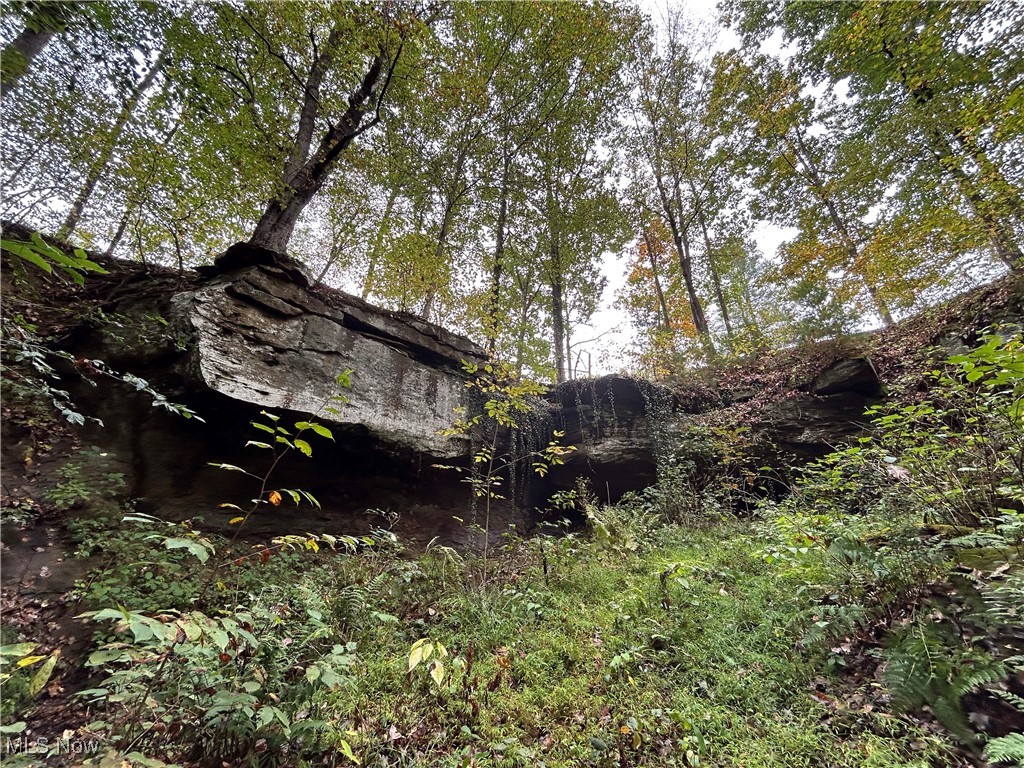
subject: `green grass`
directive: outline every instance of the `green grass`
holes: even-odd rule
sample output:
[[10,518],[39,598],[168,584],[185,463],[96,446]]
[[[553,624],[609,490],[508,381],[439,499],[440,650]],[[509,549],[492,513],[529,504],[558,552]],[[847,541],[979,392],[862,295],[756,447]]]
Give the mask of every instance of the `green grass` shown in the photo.
[[[636,522],[637,509],[609,508],[629,534],[510,540],[506,549],[492,551],[485,579],[480,560],[439,547],[417,555],[386,545],[351,554],[321,552],[248,559],[224,572],[208,612],[231,614],[234,604],[273,620],[256,633],[262,645],[252,656],[215,661],[216,671],[183,659],[203,657],[184,645],[170,650],[175,660],[153,690],[175,722],[176,679],[190,692],[187,716],[233,765],[352,765],[340,751],[343,738],[363,766],[557,767],[722,766],[807,768],[957,765],[953,747],[907,717],[888,712],[879,684],[869,679],[864,690],[830,672],[839,659],[824,641],[810,638],[820,600],[836,585],[835,558],[814,547],[787,560],[761,557],[768,540],[748,520],[695,529]],[[94,581],[87,598],[190,611],[192,591],[170,591],[182,553],[157,548],[150,552],[152,580],[114,568]],[[218,726],[202,709],[252,679],[260,682],[260,706],[279,705],[293,727],[305,720],[325,721],[319,736],[295,737],[272,723]],[[337,688],[305,683],[319,652],[346,642],[355,645],[355,663],[339,672],[346,682]],[[144,743],[147,756],[179,764],[193,764],[191,729]],[[433,658],[408,671],[410,649],[423,638],[447,648],[440,685],[430,675]],[[128,708],[107,732],[112,744],[123,743],[125,729],[148,714]],[[129,553],[140,545],[135,537],[108,539]]]
[[[360,660],[353,685],[334,695],[330,708],[346,721],[352,746],[364,765],[593,766],[919,766],[953,761],[943,745],[906,720],[884,712],[838,712],[813,696],[815,683],[828,673],[828,650],[801,643],[808,600],[798,588],[816,575],[814,555],[806,556],[800,570],[761,561],[757,537],[741,525],[698,532],[665,527],[644,554],[603,549],[592,543],[564,544],[545,581],[538,559],[520,548],[511,580],[492,582],[484,588],[465,588],[449,577],[447,589],[437,589],[435,561],[420,560],[421,570],[403,587],[383,596],[377,609],[403,617],[400,623],[367,624],[358,634]],[[425,663],[407,675],[407,657],[412,643],[424,636],[443,644],[451,654],[441,686],[430,679]],[[453,657],[469,668],[453,669]]]

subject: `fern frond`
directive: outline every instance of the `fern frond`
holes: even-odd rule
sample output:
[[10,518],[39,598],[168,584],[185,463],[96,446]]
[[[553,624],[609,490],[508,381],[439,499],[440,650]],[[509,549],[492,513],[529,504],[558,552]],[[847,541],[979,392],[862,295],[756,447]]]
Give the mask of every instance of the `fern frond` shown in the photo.
[[949,732],[966,744],[977,743],[979,736],[972,728],[970,722],[960,706],[959,699],[949,696],[938,697],[930,706],[936,717]]
[[992,689],[987,692],[1009,704],[1024,714],[1024,697],[1020,696],[1009,691],[998,689]]
[[998,683],[1007,677],[1009,673],[1006,664],[992,659],[990,664],[984,664],[980,667],[968,668],[954,680],[951,687],[957,697],[961,697],[980,688]]
[[1024,733],[1014,733],[1006,736],[996,738],[989,741],[984,750],[984,758],[991,762],[1014,766],[1024,766]]
[[892,695],[892,705],[899,711],[911,711],[920,707],[931,699],[933,676],[929,663],[921,656],[905,650],[902,654],[890,659],[885,671],[885,681]]
[[389,580],[390,574],[388,571],[382,571],[364,585],[365,594],[369,598],[378,598],[382,593]]

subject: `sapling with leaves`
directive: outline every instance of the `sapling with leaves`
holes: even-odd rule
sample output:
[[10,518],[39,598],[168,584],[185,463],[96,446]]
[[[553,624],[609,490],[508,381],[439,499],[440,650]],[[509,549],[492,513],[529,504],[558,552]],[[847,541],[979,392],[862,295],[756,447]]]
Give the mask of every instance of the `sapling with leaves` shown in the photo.
[[[20,696],[31,700],[42,692],[51,678],[61,653],[61,649],[54,649],[48,654],[37,654],[38,644],[34,642],[23,642],[0,646],[0,693],[6,699]],[[0,736],[8,737],[12,735],[22,733],[26,728],[26,722],[20,720],[0,725]],[[27,682],[23,681],[22,690],[14,691],[12,684],[17,678],[27,676]],[[5,690],[6,685],[11,686]]]
[[[235,544],[246,522],[264,505],[279,507],[287,495],[297,507],[304,500],[318,509],[322,507],[314,495],[302,489],[270,489],[270,481],[281,461],[289,454],[297,452],[308,458],[312,456],[312,447],[306,438],[313,435],[334,441],[333,434],[327,427],[315,421],[295,421],[291,429],[283,425],[279,416],[264,410],[259,413],[267,421],[252,421],[251,426],[269,436],[264,439],[247,441],[246,446],[271,452],[272,458],[266,471],[260,475],[233,464],[211,462],[211,466],[223,470],[243,473],[259,483],[258,491],[247,509],[230,502],[221,503],[219,508],[238,512],[228,522],[228,526],[235,526],[234,534],[217,558],[201,595],[205,595],[217,574],[228,562]],[[318,535],[309,533],[304,536],[286,536],[275,539],[276,548],[293,548],[297,546],[316,552],[321,544],[334,548],[342,538],[347,549],[355,545],[346,537],[337,537],[325,534]],[[345,370],[335,377],[336,392],[326,399],[317,411],[337,416],[349,399],[341,392],[351,387],[351,370]],[[264,563],[270,550],[260,546],[258,555]]]
[[470,440],[476,446],[469,467],[437,464],[433,466],[465,475],[463,481],[469,484],[474,505],[482,499],[484,514],[482,560],[482,583],[486,583],[492,507],[494,502],[506,498],[501,492],[507,476],[521,464],[528,462],[531,470],[543,478],[552,466],[563,464],[576,447],[560,445],[563,431],[553,431],[553,438],[543,449],[517,454],[508,448],[507,436],[522,427],[522,422],[534,408],[531,399],[539,396],[543,390],[540,384],[518,377],[510,367],[501,363],[487,363],[483,365],[463,361],[463,370],[472,377],[466,383],[466,387],[476,391],[484,398],[482,412],[470,417],[464,409],[456,409],[459,416],[453,426],[441,432],[445,436]]
[[980,345],[971,351],[952,356],[928,374],[932,389],[928,400],[870,408],[867,414],[873,416],[879,434],[873,440],[863,439],[865,457],[900,482],[901,489],[915,499],[928,522],[970,527],[987,527],[1004,516],[1020,514],[1024,507],[1024,337],[1021,333],[1003,334],[993,332],[985,334]]
[[[186,551],[206,567],[206,578],[190,610],[166,609],[144,613],[121,606],[81,614],[96,622],[113,622],[115,634],[131,632],[131,641],[107,643],[90,656],[86,666],[104,669],[107,675],[101,686],[81,694],[96,703],[119,704],[118,715],[110,709],[111,721],[94,724],[97,731],[107,731],[114,746],[125,754],[141,747],[168,752],[186,725],[205,735],[204,755],[215,753],[232,763],[267,749],[268,741],[283,747],[294,738],[326,739],[330,746],[356,761],[349,744],[332,725],[308,717],[314,692],[321,687],[336,688],[346,680],[344,671],[354,663],[355,646],[332,643],[320,609],[309,609],[306,620],[315,624],[301,643],[293,645],[296,628],[285,622],[287,608],[254,595],[249,609],[229,608],[211,616],[204,612],[204,600],[211,587],[226,590],[221,574],[228,565],[240,565],[253,558],[264,566],[274,551],[295,550],[319,551],[322,546],[355,550],[358,546],[372,544],[372,539],[309,533],[280,536],[255,547],[253,553],[237,557],[233,547],[245,523],[264,505],[278,507],[289,497],[298,506],[303,500],[319,508],[317,499],[305,489],[271,488],[271,479],[284,457],[295,452],[310,457],[313,449],[307,438],[314,435],[333,441],[331,430],[314,420],[300,420],[286,427],[279,416],[263,410],[253,427],[269,437],[246,444],[273,454],[267,470],[260,475],[233,464],[215,463],[214,467],[251,476],[260,486],[248,509],[226,502],[220,507],[240,513],[228,522],[236,529],[229,543],[219,548],[188,521],[176,524],[139,514],[128,515],[125,522],[176,529],[173,536],[155,533],[149,538],[161,541],[164,549]],[[292,708],[281,703],[288,671],[297,663],[304,665],[306,683]],[[351,370],[336,376],[337,393],[330,396],[318,411],[337,415],[348,399],[340,391],[350,387]],[[280,694],[269,686],[275,675]]]

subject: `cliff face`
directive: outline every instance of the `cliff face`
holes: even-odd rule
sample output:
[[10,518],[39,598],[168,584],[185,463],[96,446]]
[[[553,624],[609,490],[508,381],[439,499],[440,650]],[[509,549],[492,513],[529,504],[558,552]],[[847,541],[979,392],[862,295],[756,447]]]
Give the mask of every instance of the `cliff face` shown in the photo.
[[[864,409],[882,399],[882,385],[866,358],[842,358],[777,397],[766,390],[730,388],[728,380],[696,393],[615,374],[589,381],[571,381],[555,389],[548,398],[556,405],[556,424],[567,433],[565,440],[579,449],[566,465],[553,472],[552,484],[557,488],[569,488],[577,476],[588,477],[600,499],[618,500],[625,492],[641,490],[657,481],[659,459],[686,455],[689,429],[715,426],[743,435],[743,450],[750,453],[750,463],[781,466],[813,459],[862,432],[865,424]],[[705,454],[700,461],[716,460]]]
[[[312,437],[313,456],[289,455],[276,471],[278,484],[311,492],[323,507],[280,508],[272,515],[255,515],[246,528],[252,533],[312,530],[336,533],[366,531],[399,515],[402,532],[428,541],[434,534],[456,542],[471,536],[452,516],[472,520],[468,489],[457,472],[433,466],[468,464],[469,442],[441,435],[456,419],[455,408],[469,406],[463,361],[483,362],[483,352],[469,340],[414,317],[381,309],[342,292],[310,288],[300,266],[283,256],[239,244],[197,275],[107,261],[108,275],[92,277],[81,290],[63,286],[41,297],[48,306],[39,320],[58,340],[57,345],[84,361],[101,360],[111,368],[142,377],[169,400],[189,406],[203,421],[189,420],[153,407],[151,397],[89,374],[90,364],[63,373],[81,412],[104,422],[101,428],[90,421],[81,431],[82,443],[97,445],[115,459],[140,510],[175,520],[203,516],[203,527],[220,528],[229,518],[221,503],[245,504],[255,493],[250,476],[213,469],[212,463],[234,464],[260,474],[266,469],[267,453],[245,443],[267,437],[249,426],[265,410],[280,416],[282,426],[314,417],[333,432],[334,441]],[[497,530],[512,516],[511,504],[497,504]],[[339,389],[335,377],[351,370],[351,387]],[[21,438],[16,425],[4,425],[13,445]]]
[[[1024,323],[1024,276],[1009,275],[998,281],[978,288],[884,330],[847,338],[762,353],[749,359],[701,371],[681,372],[667,382],[658,384],[622,376],[567,382],[548,395],[556,411],[555,421],[579,451],[565,467],[557,468],[550,481],[555,488],[569,487],[578,474],[590,479],[598,498],[618,499],[625,491],[640,490],[655,481],[660,455],[687,455],[690,428],[708,428],[742,435],[741,447],[752,468],[768,465],[785,475],[788,469],[825,454],[863,433],[871,420],[863,414],[869,406],[883,401],[894,386],[923,395],[928,389],[923,375],[934,362],[972,347],[988,326]],[[697,461],[715,461],[704,453]]]
[[[379,514],[402,516],[402,532],[426,540],[437,535],[456,542],[470,537],[454,517],[474,520],[469,490],[459,473],[434,464],[469,466],[470,444],[440,434],[453,423],[456,407],[472,408],[462,362],[483,362],[483,351],[469,340],[411,316],[390,312],[340,292],[311,288],[301,266],[281,255],[239,244],[195,276],[111,261],[108,275],[91,277],[83,289],[61,287],[33,302],[30,319],[85,361],[96,359],[145,379],[169,399],[192,407],[206,422],[190,421],[154,408],[150,398],[111,384],[88,387],[88,366],[64,373],[82,412],[105,421],[104,428],[91,427],[81,437],[115,456],[142,511],[179,519],[203,515],[208,528],[227,523],[218,505],[252,498],[251,477],[212,469],[209,463],[230,463],[262,472],[266,455],[244,444],[261,436],[248,426],[265,410],[279,414],[283,423],[315,417],[332,429],[335,441],[315,440],[313,457],[291,456],[279,467],[280,483],[310,491],[323,506],[285,512],[247,524],[251,532],[307,530],[351,532],[382,524]],[[822,455],[865,428],[864,408],[881,399],[895,379],[923,368],[929,344],[952,348],[972,342],[985,324],[1024,316],[1022,280],[1010,278],[957,299],[929,315],[859,339],[779,351],[663,385],[621,376],[567,383],[550,391],[547,404],[530,417],[529,435],[510,436],[523,450],[545,445],[557,428],[578,451],[543,481],[528,472],[509,481],[510,500],[496,502],[492,530],[529,520],[529,506],[545,507],[548,494],[586,477],[602,501],[655,483],[660,456],[686,451],[691,427],[743,429],[753,465],[784,466]],[[5,423],[6,465],[29,427]],[[344,406],[330,398],[338,392],[335,377],[345,370],[353,371]]]
[[[277,266],[244,266],[213,277],[195,289],[177,294],[172,299],[174,322],[188,331],[186,368],[192,386],[265,408],[320,414],[320,420],[363,427],[373,437],[395,449],[448,458],[466,453],[465,445],[439,434],[452,424],[454,408],[465,405],[466,390],[460,361],[482,362],[483,352],[467,339],[411,317],[388,312],[342,293],[331,293],[331,303],[297,283]],[[337,391],[335,376],[345,370],[353,371],[353,388],[343,393],[349,401],[336,414],[323,411]]]

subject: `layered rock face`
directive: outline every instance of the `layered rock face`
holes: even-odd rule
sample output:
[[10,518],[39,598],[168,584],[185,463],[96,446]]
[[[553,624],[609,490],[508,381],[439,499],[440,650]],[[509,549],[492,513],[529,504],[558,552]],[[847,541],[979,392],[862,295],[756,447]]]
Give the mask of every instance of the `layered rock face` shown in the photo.
[[799,384],[794,392],[766,403],[757,413],[752,428],[759,447],[758,458],[774,463],[787,463],[794,460],[805,461],[822,456],[866,430],[868,420],[864,415],[865,409],[882,400],[883,386],[871,362],[862,356],[838,360],[807,381]]
[[[106,325],[77,339],[75,351],[144,377],[171,400],[194,408],[204,424],[152,408],[149,398],[104,388],[81,387],[74,393],[86,412],[100,417],[107,426],[93,429],[86,439],[110,450],[130,467],[130,488],[143,510],[174,520],[202,515],[205,527],[221,527],[229,517],[218,508],[224,501],[244,506],[255,492],[251,477],[212,468],[211,463],[231,463],[259,474],[266,469],[267,453],[245,443],[262,437],[248,423],[265,420],[263,409],[278,415],[285,426],[314,416],[334,433],[334,441],[309,436],[314,456],[289,455],[276,471],[275,483],[308,491],[319,499],[323,508],[282,508],[253,517],[246,529],[253,533],[303,530],[348,533],[385,525],[387,515],[400,515],[399,529],[410,537],[428,540],[435,535],[457,542],[471,537],[452,517],[472,518],[469,490],[456,472],[437,468],[434,463],[467,464],[469,444],[439,434],[454,423],[454,408],[468,405],[462,361],[482,362],[484,353],[469,340],[411,316],[390,312],[340,292],[309,289],[299,266],[279,254],[259,254],[243,245],[232,248],[198,279],[184,281],[155,276],[132,271],[109,281],[116,288],[102,292],[105,311],[123,326],[147,325],[147,332],[135,336]],[[498,531],[514,516],[511,504],[495,505]],[[334,377],[351,369],[351,389],[338,389]],[[149,321],[157,311],[162,319],[160,327]],[[331,401],[339,391],[348,402]]]
[[565,464],[552,471],[551,484],[557,490],[570,488],[577,477],[585,477],[601,500],[615,502],[626,492],[640,490],[657,481],[657,454],[667,434],[679,428],[678,403],[670,391],[646,381],[625,376],[611,375],[592,380],[568,382],[553,390],[548,399],[554,406],[555,428],[565,432],[563,443],[577,449]]
[[[391,313],[344,294],[334,293],[331,304],[295,281],[294,275],[273,264],[238,267],[214,277],[196,290],[177,294],[173,299],[175,320],[189,329],[188,369],[200,387],[264,408],[319,414],[321,420],[364,427],[373,437],[394,448],[439,457],[453,457],[466,453],[465,445],[439,434],[453,423],[453,410],[464,405],[465,390],[461,361],[482,362],[484,353],[467,339],[412,317]],[[335,374],[351,369],[355,386],[344,393],[349,400],[336,415],[323,410],[337,391]],[[237,261],[244,246],[236,246],[222,258],[230,264]]]
[[[258,436],[247,427],[264,409],[298,421],[314,413],[335,432],[336,442],[314,441],[314,458],[291,457],[280,469],[288,484],[314,492],[324,507],[251,522],[251,530],[311,529],[344,531],[381,523],[366,516],[367,509],[402,513],[404,532],[426,539],[440,533],[449,541],[463,538],[452,518],[472,516],[468,490],[459,473],[434,467],[435,462],[466,465],[471,446],[440,434],[453,423],[455,408],[470,407],[462,361],[483,362],[483,352],[469,340],[411,316],[388,312],[341,292],[312,290],[301,266],[283,256],[239,244],[201,272],[201,279],[162,285],[158,308],[173,332],[151,333],[141,345],[104,331],[90,341],[95,355],[148,378],[171,399],[189,403],[207,422],[200,425],[154,410],[144,398],[102,399],[90,405],[109,426],[95,433],[95,442],[110,446],[133,467],[134,489],[146,509],[168,517],[210,516],[220,503],[251,497],[248,478],[210,468],[211,461],[249,467],[264,457],[243,445]],[[656,482],[660,452],[685,450],[686,430],[700,415],[739,406],[758,395],[719,387],[711,397],[684,403],[668,388],[630,377],[610,376],[566,383],[547,395],[548,406],[530,418],[531,445],[543,446],[556,429],[564,432],[561,442],[578,450],[543,482],[527,471],[510,483],[516,498],[496,505],[500,525],[528,522],[530,507],[545,507],[549,493],[572,487],[578,477],[586,478],[600,500],[613,501]],[[821,371],[789,397],[767,400],[752,423],[754,431],[779,459],[817,456],[858,430],[864,408],[879,392],[879,382],[867,360],[850,358]],[[139,318],[152,311],[152,290],[126,291],[127,299],[107,301],[109,311]],[[335,375],[351,369],[352,388],[341,392],[349,399],[335,414],[323,410],[337,390]],[[153,280],[151,275],[133,275],[142,288]]]
[[656,482],[659,457],[668,453],[687,454],[687,429],[706,423],[728,427],[747,426],[748,449],[752,464],[772,463],[781,466],[803,462],[825,454],[863,431],[866,424],[863,411],[882,397],[882,385],[869,360],[860,356],[837,360],[785,395],[756,402],[761,392],[729,388],[727,380],[698,398],[681,399],[672,390],[641,379],[615,375],[588,381],[571,381],[556,388],[548,397],[555,407],[555,424],[567,433],[563,441],[577,447],[576,455],[552,474],[552,486],[557,489],[568,488],[579,475],[589,479],[598,498],[615,502],[626,492],[640,490]]
[[[255,492],[250,476],[213,469],[209,463],[231,463],[262,474],[268,456],[245,442],[261,438],[249,425],[264,409],[279,414],[284,424],[316,416],[334,432],[335,441],[314,440],[313,459],[291,454],[278,468],[275,483],[312,492],[323,508],[282,509],[253,519],[246,527],[253,532],[365,530],[383,522],[376,512],[402,514],[401,532],[426,541],[436,535],[454,543],[471,538],[455,517],[473,522],[473,511],[464,475],[434,465],[469,466],[471,445],[440,434],[453,423],[456,407],[474,408],[461,363],[484,361],[483,351],[469,340],[411,316],[390,312],[339,292],[313,288],[300,265],[282,255],[240,243],[195,277],[116,262],[108,264],[111,274],[91,279],[74,301],[104,312],[105,321],[94,325],[66,323],[66,348],[145,378],[169,399],[191,406],[206,422],[189,421],[152,407],[151,399],[112,387],[77,387],[74,395],[83,412],[106,421],[85,440],[110,450],[121,463],[140,509],[169,518],[206,517],[206,527],[220,527],[231,516],[217,509],[222,502],[245,505]],[[509,444],[523,456],[544,446],[556,429],[565,431],[560,441],[579,450],[542,481],[526,467],[505,486],[512,499],[495,503],[493,530],[528,521],[531,507],[545,508],[549,494],[585,477],[600,500],[613,501],[656,482],[660,455],[686,453],[692,425],[744,428],[753,465],[787,466],[825,454],[865,428],[864,408],[883,398],[883,381],[891,381],[900,361],[888,360],[888,376],[880,376],[866,352],[840,346],[830,350],[795,349],[739,366],[703,384],[667,388],[635,378],[611,376],[557,386]],[[874,361],[891,349],[922,349],[947,326],[920,322],[902,348],[887,342],[871,348]],[[987,307],[1003,291],[1002,306],[1017,307],[1024,290],[1014,285],[990,288],[978,305]],[[330,414],[337,373],[353,370],[347,404]]]

